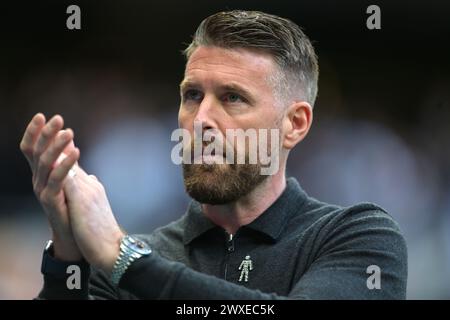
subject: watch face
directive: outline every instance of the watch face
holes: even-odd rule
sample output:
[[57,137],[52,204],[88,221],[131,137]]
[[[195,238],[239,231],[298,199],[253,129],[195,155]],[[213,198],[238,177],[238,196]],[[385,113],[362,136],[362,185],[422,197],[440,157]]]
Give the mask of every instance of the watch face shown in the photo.
[[127,240],[128,244],[127,246],[134,251],[142,255],[147,255],[151,253],[151,250],[149,246],[145,243],[138,239],[128,236],[127,237],[126,242]]

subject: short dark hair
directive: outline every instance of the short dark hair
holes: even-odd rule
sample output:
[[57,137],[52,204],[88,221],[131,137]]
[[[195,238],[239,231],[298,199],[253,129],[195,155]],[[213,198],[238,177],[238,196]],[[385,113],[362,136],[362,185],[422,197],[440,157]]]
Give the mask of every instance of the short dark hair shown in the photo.
[[232,10],[234,11],[220,12],[212,15],[203,20],[197,29],[190,44],[183,52],[188,60],[194,50],[200,46],[215,46],[225,48],[245,48],[257,50],[270,54],[274,59],[283,76],[279,77],[277,86],[284,90],[283,95],[297,96],[301,89],[303,98],[313,106],[317,95],[319,74],[317,57],[310,41],[298,25],[287,19],[257,11],[250,11]]

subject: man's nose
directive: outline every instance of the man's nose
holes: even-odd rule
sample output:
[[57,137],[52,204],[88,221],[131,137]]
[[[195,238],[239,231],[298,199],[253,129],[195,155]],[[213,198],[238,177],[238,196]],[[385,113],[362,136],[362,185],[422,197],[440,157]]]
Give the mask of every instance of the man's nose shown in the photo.
[[194,122],[201,123],[204,131],[210,129],[217,129],[218,127],[217,118],[218,114],[217,103],[214,98],[215,97],[209,96],[205,96],[198,107]]

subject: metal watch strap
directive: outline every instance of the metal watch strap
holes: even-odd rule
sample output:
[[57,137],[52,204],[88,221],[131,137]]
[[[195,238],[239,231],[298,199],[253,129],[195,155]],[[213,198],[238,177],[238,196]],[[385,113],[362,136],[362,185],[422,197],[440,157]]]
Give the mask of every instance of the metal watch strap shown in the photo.
[[[143,248],[143,243],[137,240],[126,234],[121,241],[120,246],[120,252],[118,257],[115,262],[110,278],[111,281],[116,287],[119,283],[121,278],[131,264],[137,259],[152,252],[149,248]],[[139,245],[135,248],[132,247],[137,244]]]

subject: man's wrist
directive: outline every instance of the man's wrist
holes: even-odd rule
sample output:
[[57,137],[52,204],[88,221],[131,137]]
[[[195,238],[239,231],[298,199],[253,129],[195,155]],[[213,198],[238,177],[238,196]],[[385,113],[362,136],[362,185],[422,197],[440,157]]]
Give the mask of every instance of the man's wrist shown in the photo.
[[116,236],[117,239],[113,244],[108,251],[110,253],[105,256],[107,257],[99,268],[103,271],[110,277],[111,274],[115,263],[120,254],[120,245],[122,240],[125,235],[126,237],[126,233],[122,232]]
[[70,239],[64,240],[57,236],[53,235],[52,240],[52,256],[59,260],[64,261],[79,261],[83,259],[83,257],[74,240]]
[[67,270],[69,266],[77,265],[80,269],[83,274],[88,274],[90,271],[90,267],[88,263],[81,257],[80,259],[68,261],[69,260],[62,260],[55,256],[54,248],[54,244],[52,240],[49,240],[46,245],[43,254],[41,266],[41,273],[45,276],[50,276],[56,278],[63,278],[67,277]]
[[120,250],[116,260],[111,271],[110,275],[110,279],[113,284],[117,286],[124,273],[127,271],[129,266],[138,259],[145,256],[148,256],[152,251],[148,245],[140,240],[134,237],[125,234],[120,243]]
[[90,265],[83,259],[79,261],[63,261],[56,258],[54,256],[52,241],[49,240],[43,254],[41,269],[44,280],[43,288],[39,295],[39,298],[48,299],[88,299],[89,292]]

